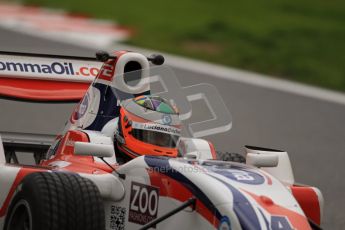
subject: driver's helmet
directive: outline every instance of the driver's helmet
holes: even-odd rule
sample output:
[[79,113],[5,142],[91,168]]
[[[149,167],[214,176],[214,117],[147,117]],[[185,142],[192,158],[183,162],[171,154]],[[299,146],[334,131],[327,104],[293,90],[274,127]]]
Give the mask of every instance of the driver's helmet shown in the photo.
[[115,137],[117,141],[117,146],[121,152],[132,158],[142,155],[166,156],[175,157],[177,156],[177,143],[180,136],[181,129],[181,125],[177,108],[171,104],[168,100],[158,96],[143,95],[132,99],[124,100],[121,105],[118,128],[115,134]]

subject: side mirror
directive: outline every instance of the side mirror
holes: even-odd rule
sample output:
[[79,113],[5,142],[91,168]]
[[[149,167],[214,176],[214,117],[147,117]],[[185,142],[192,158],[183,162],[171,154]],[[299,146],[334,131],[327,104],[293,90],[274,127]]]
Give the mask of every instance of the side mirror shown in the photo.
[[268,154],[252,153],[247,153],[246,160],[247,164],[252,165],[258,167],[275,167],[278,165],[279,159],[278,155],[273,153]]
[[[247,159],[247,164],[257,164],[256,167],[263,167],[262,169],[285,183],[292,185],[294,184],[294,177],[293,172],[288,154],[286,151],[271,149],[253,146],[246,145]],[[265,156],[277,157],[278,164],[273,164],[275,160],[271,159],[271,160],[267,159],[267,161],[271,161],[271,166],[263,165]],[[261,160],[257,160],[257,158],[262,158]],[[248,161],[249,158],[249,163]]]
[[84,142],[75,142],[74,149],[74,153],[75,155],[84,156],[105,157],[103,158],[111,157],[115,156],[115,153],[113,145],[105,144],[99,144]]

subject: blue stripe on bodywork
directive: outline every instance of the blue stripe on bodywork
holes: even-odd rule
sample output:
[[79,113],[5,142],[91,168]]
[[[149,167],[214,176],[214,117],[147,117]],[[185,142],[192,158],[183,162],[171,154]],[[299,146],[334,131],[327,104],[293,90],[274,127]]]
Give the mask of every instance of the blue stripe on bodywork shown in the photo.
[[230,190],[233,195],[233,207],[242,228],[242,229],[249,230],[256,230],[261,229],[261,226],[258,218],[256,214],[254,209],[248,199],[238,190],[234,187],[218,178],[211,175],[208,175],[222,183]]
[[99,90],[100,94],[100,98],[98,110],[96,117],[92,124],[83,129],[90,130],[101,131],[105,124],[111,120],[119,116],[120,112],[120,107],[118,104],[118,100],[122,101],[128,99],[136,97],[140,95],[148,95],[151,91],[147,91],[140,94],[132,94],[126,93],[116,89],[111,86],[100,83],[95,83],[91,86]]
[[[265,182],[265,178],[259,173],[243,165],[237,165],[232,163],[230,164],[227,162],[221,162],[223,163],[215,162],[205,162],[201,164],[201,166],[207,169],[207,170],[221,175],[237,182],[246,184],[257,185],[263,184]],[[241,180],[241,176],[245,178],[242,178]],[[241,174],[244,173],[246,174]]]
[[149,167],[150,167],[155,171],[159,172],[172,178],[178,181],[183,184],[186,188],[194,194],[196,198],[197,198],[215,215],[218,220],[221,220],[222,216],[218,209],[215,206],[205,194],[195,184],[182,174],[176,170],[171,167],[169,163],[169,158],[162,157],[146,156],[144,157],[145,161]]
[[99,106],[98,109],[96,117],[92,124],[85,128],[84,129],[88,130],[92,130],[101,131],[105,124],[119,115],[120,108],[117,104],[117,98],[111,89],[111,86],[106,85],[101,83],[95,83],[91,86],[99,90],[100,94]]
[[[217,174],[221,175],[227,178],[235,181],[241,183],[253,185],[259,185],[264,183],[265,182],[265,178],[259,174],[258,173],[247,170],[241,169],[242,170],[237,169],[235,170],[227,169],[229,170],[224,170],[220,169],[220,170],[209,167],[211,168],[206,168],[213,172]],[[245,172],[245,176],[249,176],[251,178],[249,179],[240,179],[236,177],[236,174],[241,173]]]
[[261,209],[259,209],[260,212],[265,222],[265,224],[267,228],[268,230],[269,228],[269,223],[267,219]]

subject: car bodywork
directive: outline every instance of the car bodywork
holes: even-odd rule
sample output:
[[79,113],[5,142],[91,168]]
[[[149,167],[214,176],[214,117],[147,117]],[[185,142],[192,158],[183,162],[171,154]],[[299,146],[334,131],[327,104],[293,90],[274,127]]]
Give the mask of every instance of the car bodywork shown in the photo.
[[[149,85],[144,82],[131,87],[125,80],[126,73],[140,71],[140,80],[149,77],[149,59],[139,53],[119,51],[109,55],[103,53],[97,58],[103,62],[102,67],[68,121],[65,128],[48,151],[47,157],[37,165],[28,166],[8,163],[1,143],[0,148],[0,228],[2,228],[6,220],[10,205],[22,180],[30,174],[37,172],[59,173],[66,172],[75,173],[92,181],[98,188],[104,204],[106,229],[138,229],[179,207],[192,198],[194,203],[153,226],[160,229],[311,229],[311,223],[321,224],[323,199],[321,192],[316,188],[295,183],[288,154],[283,151],[246,146],[247,164],[217,160],[214,147],[206,140],[195,138],[182,138],[179,144],[180,156],[139,156],[129,162],[120,165],[116,162],[114,141],[117,119],[122,100],[138,95],[151,93]],[[53,100],[64,98],[62,94],[57,98]],[[108,88],[116,88],[115,91]],[[23,93],[20,97],[26,97]],[[35,95],[30,98],[35,99]]]

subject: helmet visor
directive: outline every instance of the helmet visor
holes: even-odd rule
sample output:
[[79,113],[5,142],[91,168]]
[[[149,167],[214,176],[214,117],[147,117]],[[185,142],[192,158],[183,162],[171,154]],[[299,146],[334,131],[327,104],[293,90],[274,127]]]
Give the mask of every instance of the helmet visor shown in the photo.
[[171,148],[175,148],[180,135],[176,135],[165,133],[154,131],[139,129],[132,129],[132,136],[137,139],[143,142],[162,147]]

